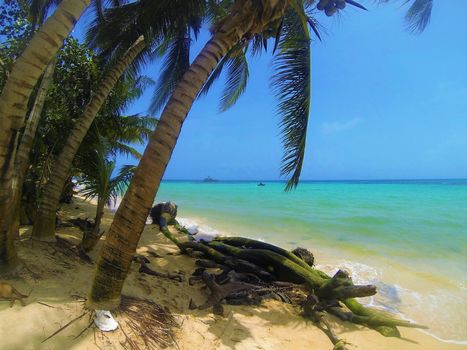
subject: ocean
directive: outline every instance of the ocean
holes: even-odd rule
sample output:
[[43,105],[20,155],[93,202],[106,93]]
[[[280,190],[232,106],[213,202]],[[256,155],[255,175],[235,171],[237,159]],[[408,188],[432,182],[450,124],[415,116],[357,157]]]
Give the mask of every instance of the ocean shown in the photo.
[[266,186],[258,186],[256,182],[236,181],[208,183],[193,181],[163,181],[155,202],[172,200],[179,206],[178,215],[182,224],[188,227],[196,227],[200,235],[208,236],[215,235],[243,236],[262,240],[288,248],[299,246],[310,249],[315,255],[317,266],[329,273],[333,273],[339,268],[349,271],[356,283],[374,283],[379,290],[376,296],[363,299],[364,303],[396,313],[400,316],[430,326],[428,333],[442,341],[467,343],[467,193],[467,180],[425,180],[415,181],[302,181],[296,190],[284,193],[284,182],[264,182]]

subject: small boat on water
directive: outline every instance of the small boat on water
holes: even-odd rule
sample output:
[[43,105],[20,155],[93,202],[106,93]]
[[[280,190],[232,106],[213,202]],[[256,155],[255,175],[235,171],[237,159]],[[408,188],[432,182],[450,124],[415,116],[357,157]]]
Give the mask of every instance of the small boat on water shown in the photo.
[[202,180],[202,182],[211,183],[218,182],[218,180],[214,179],[209,176],[208,176]]
[[260,182],[260,184],[259,182],[257,186],[266,186],[263,182]]

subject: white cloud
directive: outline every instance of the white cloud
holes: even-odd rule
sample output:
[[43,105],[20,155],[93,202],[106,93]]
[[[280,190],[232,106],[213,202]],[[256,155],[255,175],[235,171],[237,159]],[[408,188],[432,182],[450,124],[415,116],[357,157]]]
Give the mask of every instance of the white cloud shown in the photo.
[[332,134],[344,131],[344,130],[348,130],[353,128],[362,122],[362,118],[355,118],[345,121],[341,121],[327,122],[323,123],[321,128],[323,133],[326,134]]

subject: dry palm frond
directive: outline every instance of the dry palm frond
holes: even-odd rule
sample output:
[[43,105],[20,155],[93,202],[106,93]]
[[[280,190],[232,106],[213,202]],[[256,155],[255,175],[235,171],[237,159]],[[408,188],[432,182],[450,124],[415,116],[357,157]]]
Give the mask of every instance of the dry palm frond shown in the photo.
[[121,304],[119,311],[126,316],[125,325],[121,324],[121,328],[126,338],[126,342],[122,346],[128,345],[130,349],[134,350],[167,348],[174,345],[173,328],[179,326],[174,318],[166,309],[150,300],[140,299],[122,295]]

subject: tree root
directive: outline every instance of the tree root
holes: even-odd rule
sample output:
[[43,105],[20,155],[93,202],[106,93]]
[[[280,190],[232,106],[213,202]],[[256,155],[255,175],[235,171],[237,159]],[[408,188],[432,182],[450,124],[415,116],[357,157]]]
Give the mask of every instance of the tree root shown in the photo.
[[380,326],[396,327],[400,326],[401,327],[416,328],[427,329],[428,327],[407,321],[394,319],[390,317],[386,316],[381,313],[380,314],[376,311],[372,310],[371,314],[364,316],[358,315],[352,312],[347,312],[343,311],[339,308],[332,307],[327,309],[331,313],[343,320],[371,327],[382,327]]
[[[201,278],[216,296],[211,300],[209,305],[220,309],[221,296],[225,299],[234,294],[227,285],[233,283],[230,287],[241,286],[234,283],[246,283],[235,281],[235,277],[243,279],[249,277],[248,283],[259,286],[271,286],[271,281],[277,280],[283,282],[304,285],[311,295],[315,295],[321,306],[320,312],[328,312],[343,320],[366,326],[376,330],[385,336],[400,336],[397,327],[426,328],[425,326],[402,320],[396,319],[377,310],[366,307],[357,302],[354,298],[375,295],[376,287],[372,285],[354,285],[348,274],[343,271],[339,271],[332,277],[321,271],[314,268],[303,260],[299,256],[274,245],[241,237],[221,237],[209,242],[176,242],[183,254],[189,249],[202,252],[206,258],[198,261],[198,266],[209,268],[219,268],[224,272],[214,277],[203,270],[199,271]],[[345,349],[345,345],[336,338],[334,343],[336,349]],[[351,312],[343,310],[340,303],[344,304]],[[256,275],[258,279],[252,279],[250,275]],[[324,324],[325,328],[329,330],[329,324]],[[229,268],[234,274],[229,275]],[[307,260],[311,261],[308,254]],[[190,279],[190,283],[196,281]]]
[[185,281],[185,276],[182,274],[178,273],[162,272],[158,272],[148,267],[147,264],[151,262],[145,257],[140,255],[134,257],[133,260],[139,263],[140,263],[140,265],[139,272],[142,273],[150,275],[173,280],[178,280],[176,281],[181,282]]
[[229,296],[236,293],[251,290],[259,288],[255,285],[242,282],[230,281],[223,285],[219,285],[215,280],[214,276],[210,274],[205,270],[202,275],[202,279],[211,292],[207,302],[197,308],[201,310],[213,307],[213,310],[218,314],[223,315],[223,308],[221,302]]

